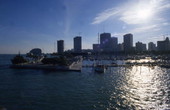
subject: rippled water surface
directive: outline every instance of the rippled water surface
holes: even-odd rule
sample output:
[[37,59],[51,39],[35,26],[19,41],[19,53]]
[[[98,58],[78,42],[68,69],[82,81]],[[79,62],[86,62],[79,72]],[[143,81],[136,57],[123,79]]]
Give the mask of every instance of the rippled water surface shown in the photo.
[[[58,110],[106,110],[123,109],[121,110],[130,109],[170,109],[170,70],[168,69],[157,67],[140,66],[128,67],[129,68],[121,67],[116,67],[108,68],[105,74],[96,74],[92,68],[83,68],[81,73],[77,72],[56,72],[52,71],[30,70],[19,70],[11,69],[6,66],[0,66],[0,105],[5,106],[9,110],[51,110],[49,109]],[[3,58],[0,56],[1,62],[7,62],[11,57],[7,56],[9,58]]]

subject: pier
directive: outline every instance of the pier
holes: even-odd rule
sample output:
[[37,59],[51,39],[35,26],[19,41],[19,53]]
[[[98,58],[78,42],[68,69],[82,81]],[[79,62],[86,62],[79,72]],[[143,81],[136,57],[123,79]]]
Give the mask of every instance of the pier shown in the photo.
[[81,58],[80,60],[72,63],[69,67],[70,70],[74,70],[81,71],[82,67],[82,63],[83,59]]
[[66,66],[52,65],[48,64],[50,65],[38,64],[20,64],[12,65],[9,67],[16,69],[36,69],[47,70],[62,71],[70,71],[81,72],[82,64],[82,60],[78,61],[80,62],[73,62],[70,66]]

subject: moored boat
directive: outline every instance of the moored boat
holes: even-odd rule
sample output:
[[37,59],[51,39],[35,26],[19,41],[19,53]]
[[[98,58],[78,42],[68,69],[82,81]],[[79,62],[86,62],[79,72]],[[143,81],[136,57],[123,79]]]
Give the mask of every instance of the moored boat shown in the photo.
[[96,73],[97,72],[100,73],[105,73],[105,71],[106,69],[104,65],[96,65],[94,69]]

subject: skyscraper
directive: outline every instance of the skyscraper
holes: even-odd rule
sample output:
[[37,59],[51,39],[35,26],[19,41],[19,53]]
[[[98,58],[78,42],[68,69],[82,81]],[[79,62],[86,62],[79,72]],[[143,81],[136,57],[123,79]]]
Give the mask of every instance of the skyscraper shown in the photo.
[[64,51],[64,40],[58,40],[57,43],[57,50],[59,54],[63,53]]
[[123,51],[124,43],[119,43],[117,47],[117,51],[119,51],[119,52]]
[[111,37],[110,42],[111,40],[110,44],[111,48],[110,46],[112,52],[117,52],[118,50],[118,41],[117,37]]
[[133,50],[133,35],[129,33],[130,34],[126,34],[122,37],[124,37],[124,50],[125,52],[129,52]]
[[165,37],[167,38],[163,41],[157,41],[157,47],[158,51],[170,51],[170,42],[168,37]]
[[116,52],[117,50],[118,43],[118,39],[115,37],[111,37],[111,34],[109,33],[104,33],[100,34],[100,47],[103,52]]
[[141,52],[142,51],[146,51],[146,44],[142,44],[144,43],[138,41],[136,44],[136,51]]
[[148,51],[155,51],[156,49],[156,44],[152,43],[154,42],[149,42],[148,45]]
[[109,33],[103,33],[101,34],[100,35],[100,47],[103,52],[110,52],[111,50],[110,46],[111,48],[111,34]]
[[93,51],[95,52],[99,52],[100,50],[100,44],[93,44]]
[[82,50],[82,41],[81,36],[76,36],[74,39],[74,52],[81,52]]

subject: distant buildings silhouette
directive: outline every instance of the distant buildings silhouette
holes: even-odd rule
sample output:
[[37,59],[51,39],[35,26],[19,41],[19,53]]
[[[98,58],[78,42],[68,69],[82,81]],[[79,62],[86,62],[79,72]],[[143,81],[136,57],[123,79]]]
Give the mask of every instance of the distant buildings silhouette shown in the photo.
[[136,44],[136,50],[137,52],[146,51],[147,49],[146,48],[146,44],[142,44],[144,43],[138,41]]
[[133,35],[129,33],[130,34],[126,34],[123,36],[124,40],[123,38],[124,44],[124,50],[125,52],[129,52],[133,51]]
[[95,52],[99,52],[100,50],[100,44],[93,44],[93,51]]
[[100,50],[104,52],[116,52],[117,50],[118,43],[118,39],[115,37],[111,37],[111,34],[109,33],[103,33],[101,34],[100,35],[100,45],[97,47],[100,47]]
[[57,43],[57,50],[59,54],[63,53],[64,51],[64,40],[58,40]]
[[156,51],[157,49],[156,48],[156,44],[152,43],[154,42],[149,42],[148,45],[148,51]]
[[[93,52],[104,52],[106,53],[125,52],[123,53],[138,52],[154,51],[163,52],[170,51],[170,42],[168,36],[165,40],[161,41],[157,41],[157,48],[153,42],[149,42],[148,45],[148,51],[146,46],[147,45],[139,41],[135,43],[135,46],[133,46],[133,34],[129,33],[124,35],[123,38],[123,43],[119,43],[118,45],[118,38],[116,37],[111,37],[111,33],[101,33],[99,36],[99,42],[97,44],[93,44],[92,47],[94,48],[90,51]],[[81,36],[77,36],[73,38],[73,47],[74,47],[72,52],[79,53],[84,52],[84,50],[82,50],[82,38]],[[63,53],[64,51],[64,40],[58,40],[57,43],[58,48],[58,53]],[[86,50],[86,51],[87,52],[89,49]]]
[[74,39],[74,52],[78,53],[82,52],[82,40],[81,36],[76,36]]
[[163,41],[157,41],[157,47],[158,51],[170,51],[170,42],[168,37]]

